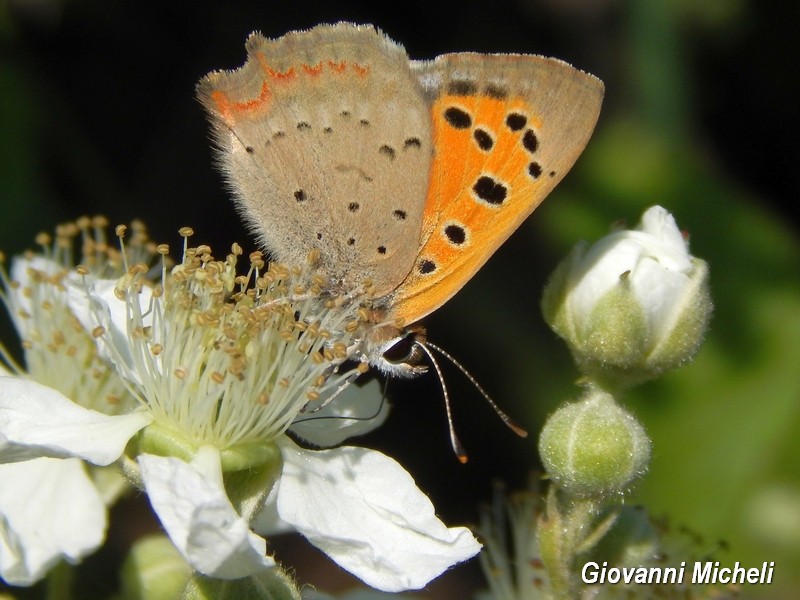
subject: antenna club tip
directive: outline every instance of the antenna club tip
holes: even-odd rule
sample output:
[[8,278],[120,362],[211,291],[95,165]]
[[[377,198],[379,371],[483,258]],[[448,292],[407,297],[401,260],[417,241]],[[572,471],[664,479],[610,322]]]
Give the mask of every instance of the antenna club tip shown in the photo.
[[466,464],[468,461],[469,460],[467,455],[465,454],[459,454],[457,457],[460,463],[462,464]]
[[518,426],[514,425],[510,427],[515,434],[522,438],[527,438],[529,434],[528,435],[528,431]]

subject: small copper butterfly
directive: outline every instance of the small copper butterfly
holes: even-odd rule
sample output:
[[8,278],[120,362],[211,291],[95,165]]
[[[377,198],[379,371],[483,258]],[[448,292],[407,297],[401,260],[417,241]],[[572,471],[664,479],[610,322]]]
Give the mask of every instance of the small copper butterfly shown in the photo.
[[285,264],[303,264],[312,249],[319,253],[322,269],[341,290],[355,290],[369,280],[375,326],[365,335],[363,353],[369,362],[388,372],[407,375],[422,371],[411,355],[390,360],[388,352],[399,340],[412,339],[412,349],[424,343],[424,330],[412,325],[448,301],[475,273],[568,172],[587,143],[598,117],[604,89],[601,81],[557,59],[528,55],[447,54],[430,61],[410,61],[403,47],[372,27],[341,23],[290,33],[272,41],[255,32],[247,41],[247,61],[237,70],[212,72],[199,82],[197,95],[208,111],[219,153],[219,161],[241,211],[268,251]]

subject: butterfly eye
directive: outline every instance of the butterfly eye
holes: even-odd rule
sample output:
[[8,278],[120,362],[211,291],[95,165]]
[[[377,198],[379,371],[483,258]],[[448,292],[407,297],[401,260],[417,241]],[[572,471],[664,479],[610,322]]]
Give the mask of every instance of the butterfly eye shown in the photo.
[[394,365],[405,365],[413,368],[419,365],[424,354],[418,343],[418,333],[415,331],[411,331],[399,338],[383,353],[382,358],[387,362]]

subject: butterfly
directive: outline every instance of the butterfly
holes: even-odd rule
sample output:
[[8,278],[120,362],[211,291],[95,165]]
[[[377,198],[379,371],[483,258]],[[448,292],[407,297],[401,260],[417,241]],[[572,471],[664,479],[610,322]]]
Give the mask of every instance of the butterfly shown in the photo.
[[[235,196],[236,205],[267,250],[282,263],[303,265],[310,251],[318,252],[320,267],[340,290],[353,291],[369,283],[372,325],[365,335],[362,351],[366,361],[391,374],[412,375],[426,369],[417,363],[426,335],[418,321],[447,302],[468,281],[568,172],[585,146],[596,124],[604,91],[603,82],[559,60],[537,56],[466,53],[447,54],[430,61],[410,61],[403,47],[373,27],[338,22],[269,39],[255,32],[246,41],[247,60],[239,70],[211,72],[198,83],[197,94],[209,115],[221,168]],[[410,349],[397,355],[397,348],[410,339]]]

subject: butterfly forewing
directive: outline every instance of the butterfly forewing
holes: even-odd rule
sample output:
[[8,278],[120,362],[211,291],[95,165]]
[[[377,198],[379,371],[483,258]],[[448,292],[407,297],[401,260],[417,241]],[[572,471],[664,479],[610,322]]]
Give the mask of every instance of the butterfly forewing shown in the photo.
[[264,245],[278,260],[293,265],[303,264],[310,250],[319,250],[322,267],[344,291],[354,291],[370,279],[376,315],[388,322],[414,323],[446,302],[463,286],[567,173],[588,141],[598,117],[604,87],[599,80],[555,59],[521,55],[450,54],[425,62],[410,62],[402,47],[371,27],[341,23],[288,34],[273,41],[254,33],[247,42],[247,61],[239,70],[210,73],[198,86],[198,96],[209,112],[219,152],[218,157],[241,210]]
[[210,113],[223,171],[234,192],[237,204],[262,243],[278,260],[290,264],[303,264],[311,248],[320,250],[322,269],[347,288],[371,279],[376,296],[388,295],[405,277],[416,259],[432,151],[431,124],[428,104],[403,48],[371,27],[340,24],[291,33],[274,41],[254,33],[247,42],[247,62],[239,70],[210,73],[198,86],[198,96]]
[[434,61],[413,63],[429,101],[433,128],[434,153],[423,220],[419,254],[410,273],[391,297],[389,316],[410,324],[433,311],[455,294],[538,205],[570,169],[588,141],[597,120],[604,90],[601,81],[558,60],[534,56],[454,54],[439,57]]

